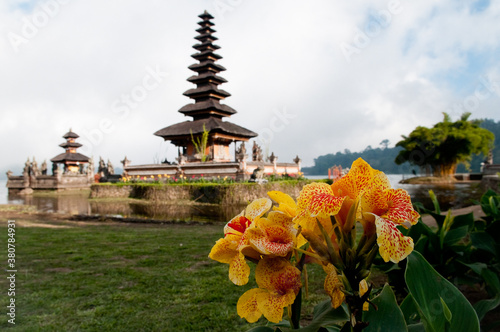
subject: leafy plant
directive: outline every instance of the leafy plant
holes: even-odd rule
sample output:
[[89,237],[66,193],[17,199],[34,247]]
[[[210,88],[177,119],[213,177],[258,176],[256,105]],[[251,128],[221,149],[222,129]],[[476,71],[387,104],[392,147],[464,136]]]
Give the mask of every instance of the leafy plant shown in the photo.
[[[477,203],[480,204],[485,216],[475,221],[472,213],[452,216],[451,211],[443,215],[436,197],[431,189],[429,194],[434,206],[434,210],[425,209],[421,203],[415,204],[419,213],[431,215],[436,222],[437,227],[433,228],[429,227],[420,220],[418,224],[413,227],[406,233],[412,237],[415,244],[414,250],[420,252],[439,273],[456,285],[469,285],[478,283],[484,285],[490,297],[475,304],[474,306],[480,321],[487,313],[500,305],[500,266],[499,262],[500,243],[498,235],[500,231],[500,196],[493,191],[486,192]],[[387,266],[380,267],[388,272],[391,281],[401,276],[401,267]]]
[[[211,259],[229,265],[229,278],[235,285],[242,286],[249,282],[251,271],[249,263],[256,263],[255,278],[257,286],[243,293],[237,304],[238,315],[251,323],[256,322],[263,316],[272,324],[250,330],[255,332],[299,330],[306,331],[396,331],[457,331],[457,326],[468,331],[479,331],[479,320],[473,308],[456,287],[439,274],[415,249],[412,238],[402,233],[402,229],[418,224],[419,215],[413,208],[410,197],[404,190],[390,188],[389,180],[382,172],[375,170],[361,158],[352,163],[349,173],[331,185],[324,183],[312,183],[304,186],[296,201],[287,194],[276,191],[267,192],[270,198],[256,199],[224,226],[224,236],[215,243],[209,255]],[[382,290],[375,290],[369,279],[374,258],[379,254],[384,261],[397,263],[408,259],[404,280],[409,291],[405,306],[400,307],[390,285],[385,285]],[[330,299],[319,304],[314,311],[314,317],[309,326],[300,327],[302,288],[307,286],[308,279],[306,266],[309,262],[319,264],[325,272],[324,288]],[[450,216],[442,221],[439,235],[425,229],[421,239],[442,250],[451,245],[458,245],[463,232],[472,227],[467,218],[457,221]],[[434,236],[431,244],[428,240],[427,232]],[[289,320],[282,320],[286,312]],[[271,199],[278,203],[274,207]]]
[[465,163],[467,166],[471,159],[473,154],[480,154],[487,155],[489,150],[493,148],[494,134],[488,130],[480,127],[481,120],[469,120],[470,113],[464,113],[458,121],[452,122],[450,116],[444,112],[444,117],[443,121],[436,124],[431,128],[419,126],[407,136],[403,136],[403,140],[399,141],[395,146],[404,148],[399,153],[395,160],[396,164],[401,164],[405,162],[427,168],[431,170],[434,176],[452,176],[455,172],[458,163]]
[[201,136],[194,137],[192,131],[190,131],[192,142],[194,146],[195,150],[198,155],[200,155],[201,161],[202,162],[204,162],[208,160],[208,155],[206,152],[209,134],[209,130],[206,130],[205,125],[204,123],[203,125],[203,132]]

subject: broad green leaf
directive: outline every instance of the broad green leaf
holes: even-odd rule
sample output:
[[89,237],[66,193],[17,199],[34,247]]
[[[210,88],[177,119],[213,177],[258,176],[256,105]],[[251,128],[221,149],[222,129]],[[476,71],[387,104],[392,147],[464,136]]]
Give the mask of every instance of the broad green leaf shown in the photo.
[[493,254],[493,255],[497,255],[496,245],[495,241],[490,234],[487,233],[483,231],[478,231],[480,232],[474,232],[470,234],[471,242],[473,246],[479,249],[484,250]]
[[492,310],[496,308],[500,305],[500,295],[498,295],[492,299],[488,299],[482,300],[478,302],[474,305],[474,309],[475,309],[478,316],[479,320],[482,320],[486,314],[487,313]]
[[483,270],[486,269],[488,269],[488,265],[484,263],[479,263],[479,262],[468,264],[467,264],[460,261],[459,262],[468,267],[477,274],[480,275],[481,275]]
[[332,308],[330,300],[325,300],[317,305],[314,309],[314,317],[312,322],[306,327],[300,329],[300,331],[307,332],[313,332],[317,331],[322,327],[333,327],[334,324],[341,324],[349,320],[349,316],[347,313],[347,309],[344,304],[336,309]]
[[465,331],[472,332],[479,331],[479,323],[477,315],[471,305],[463,295],[456,287],[434,270],[434,269],[424,258],[420,253],[415,251],[406,259],[408,260],[405,278],[409,291],[413,298],[419,310],[420,316],[425,326],[427,331],[431,331],[440,332],[445,331],[446,324],[445,311],[441,302],[443,300],[452,314],[449,331]]
[[425,253],[429,243],[429,240],[427,236],[423,236],[415,243],[414,248],[414,250],[423,253]]
[[480,320],[484,317],[486,313],[494,309],[500,305],[500,281],[498,275],[486,268],[481,270],[481,275],[489,287],[495,294],[495,295],[492,299],[488,299],[482,300],[478,302],[473,306],[476,311],[479,319]]
[[418,312],[418,308],[416,304],[411,295],[412,294],[408,294],[401,304],[400,307],[408,327],[411,325],[420,321],[420,317]]
[[407,331],[406,323],[402,312],[398,305],[394,294],[390,286],[386,284],[380,294],[371,301],[377,306],[377,310],[370,306],[368,311],[363,312],[363,321],[370,323],[362,332],[400,332]]
[[453,218],[453,222],[450,228],[450,229],[454,229],[466,226],[470,229],[470,227],[472,227],[474,223],[474,216],[472,212],[471,213],[460,215],[458,215]]
[[447,232],[444,238],[444,243],[443,243],[445,247],[448,246],[455,244],[464,238],[468,233],[469,226],[462,226],[462,227],[454,229],[451,230]]

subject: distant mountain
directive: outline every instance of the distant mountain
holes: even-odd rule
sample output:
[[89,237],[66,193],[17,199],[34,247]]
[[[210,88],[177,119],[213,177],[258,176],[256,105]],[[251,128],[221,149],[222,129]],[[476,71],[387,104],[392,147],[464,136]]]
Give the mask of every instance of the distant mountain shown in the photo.
[[[379,148],[373,148],[369,145],[363,152],[352,152],[347,149],[342,152],[332,153],[320,156],[314,159],[314,166],[301,168],[305,175],[324,175],[328,174],[328,168],[335,166],[342,166],[342,168],[346,168],[350,167],[353,161],[361,157],[374,168],[389,174],[404,174],[419,173],[419,168],[408,163],[400,165],[396,165],[394,161],[401,148],[397,147],[391,148],[385,147]],[[481,124],[482,127],[491,131],[495,136],[495,140],[493,152],[494,163],[500,164],[500,121],[496,122],[490,119],[485,119]],[[467,170],[465,165],[459,164],[457,168],[457,173],[476,172],[480,172],[481,163],[487,158],[481,154],[479,155],[474,155],[470,163],[470,170]],[[389,141],[385,140],[380,143],[386,146]]]
[[377,148],[373,149],[370,145],[363,152],[352,152],[346,149],[344,152],[338,152],[335,154],[327,154],[314,159],[315,166],[309,167],[303,167],[302,170],[305,175],[324,175],[328,174],[328,168],[335,166],[342,166],[342,168],[349,168],[355,159],[362,158],[374,168],[382,171],[388,174],[407,174],[412,173],[413,168],[417,173],[419,168],[410,165],[407,163],[400,165],[396,165],[394,161],[401,148]]

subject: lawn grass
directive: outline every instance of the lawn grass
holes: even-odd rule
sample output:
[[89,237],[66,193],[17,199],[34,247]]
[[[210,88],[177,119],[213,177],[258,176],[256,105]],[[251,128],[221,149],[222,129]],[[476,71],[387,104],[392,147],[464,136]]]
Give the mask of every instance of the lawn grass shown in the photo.
[[[0,329],[7,327],[13,331],[245,331],[256,325],[265,325],[264,319],[254,324],[249,324],[237,315],[236,306],[239,296],[247,290],[256,286],[252,275],[248,285],[241,287],[233,285],[228,278],[228,266],[208,259],[208,254],[215,241],[222,236],[222,225],[145,225],[109,223],[100,225],[72,225],[68,228],[16,227],[16,325],[9,324],[4,312],[0,316]],[[304,301],[303,312],[312,313],[312,306],[321,300],[327,299],[322,290],[324,276],[321,271],[313,267],[310,271],[310,297]],[[0,229],[0,247],[7,248],[7,229],[2,222]],[[0,280],[0,292],[5,295],[8,288],[7,279],[3,276]],[[0,306],[6,312],[8,298],[3,295],[0,299]],[[3,261],[7,261],[6,250],[2,248]]]

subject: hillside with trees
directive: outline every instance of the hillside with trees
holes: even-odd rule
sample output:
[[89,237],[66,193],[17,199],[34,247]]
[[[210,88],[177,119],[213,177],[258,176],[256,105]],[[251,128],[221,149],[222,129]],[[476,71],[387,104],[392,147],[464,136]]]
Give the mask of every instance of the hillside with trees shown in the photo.
[[[391,144],[387,139],[380,142],[380,146],[374,148],[369,146],[360,152],[352,152],[346,149],[342,152],[331,153],[314,158],[314,166],[302,168],[305,175],[324,175],[328,174],[328,168],[335,166],[341,166],[344,168],[350,167],[353,161],[360,157],[369,163],[374,168],[382,171],[388,174],[410,174],[414,171],[420,175],[420,167],[411,165],[407,161],[397,165],[395,161],[402,148],[400,147],[387,147]],[[495,136],[493,152],[494,163],[500,163],[500,121],[495,122],[493,119],[485,119],[480,122],[479,126],[492,132]],[[455,172],[459,173],[471,172],[475,173],[480,172],[481,164],[487,157],[481,153],[477,155],[473,155],[469,163],[470,166],[468,171],[464,163],[459,163]]]
[[420,168],[421,173],[438,177],[450,177],[456,173],[458,163],[462,163],[469,166],[473,154],[487,156],[491,150],[492,152],[495,135],[490,131],[484,128],[480,127],[481,120],[469,120],[471,113],[464,113],[459,120],[453,122],[448,114],[444,113],[443,121],[436,124],[430,128],[419,126],[415,129],[407,136],[403,135],[403,139],[395,145],[402,148],[395,160],[396,164],[402,164],[408,162],[412,165]]

